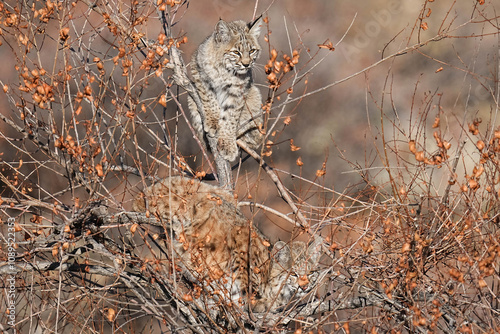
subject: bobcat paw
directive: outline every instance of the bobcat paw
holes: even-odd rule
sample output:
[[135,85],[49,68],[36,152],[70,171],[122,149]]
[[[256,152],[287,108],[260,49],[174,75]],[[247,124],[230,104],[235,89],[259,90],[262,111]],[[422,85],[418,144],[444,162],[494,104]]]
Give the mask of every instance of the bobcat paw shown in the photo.
[[207,119],[204,125],[204,130],[208,136],[213,137],[215,137],[217,130],[218,124],[214,122],[211,122],[208,120]]
[[263,136],[262,132],[258,129],[252,129],[245,133],[241,138],[250,148],[254,149],[254,150],[258,148],[262,142]]
[[229,161],[233,161],[237,158],[238,154],[238,148],[235,140],[231,140],[222,138],[218,138],[218,149],[220,154],[225,160]]

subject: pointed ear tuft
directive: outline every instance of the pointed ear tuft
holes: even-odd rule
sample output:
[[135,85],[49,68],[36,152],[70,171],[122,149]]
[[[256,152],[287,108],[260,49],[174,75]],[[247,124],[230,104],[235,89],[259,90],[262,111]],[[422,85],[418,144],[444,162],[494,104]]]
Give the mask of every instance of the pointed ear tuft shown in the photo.
[[251,34],[256,38],[258,38],[260,36],[262,23],[263,22],[262,17],[262,15],[261,15],[253,21],[249,23],[248,22],[248,27],[250,34]]
[[309,261],[313,266],[317,265],[321,257],[322,253],[322,246],[324,242],[324,239],[320,236],[315,236],[315,237],[312,243],[310,243],[308,247],[307,252],[309,256]]
[[229,41],[230,37],[230,29],[228,25],[224,20],[220,19],[216,25],[214,30],[216,42],[220,43]]

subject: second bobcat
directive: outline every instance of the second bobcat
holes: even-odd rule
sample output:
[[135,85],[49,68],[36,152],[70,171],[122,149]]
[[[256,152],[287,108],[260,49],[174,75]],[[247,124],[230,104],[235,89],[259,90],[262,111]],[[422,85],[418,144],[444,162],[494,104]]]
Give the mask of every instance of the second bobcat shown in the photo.
[[202,104],[202,110],[198,110],[197,106],[191,98],[188,100],[193,122],[193,126],[201,142],[206,145],[208,137],[216,138],[217,142],[217,148],[221,156],[228,161],[234,161],[238,155],[237,139],[241,139],[249,146],[254,149],[258,147],[262,140],[262,121],[261,94],[253,82],[252,69],[261,50],[258,40],[260,34],[262,19],[260,18],[248,24],[243,21],[226,22],[221,20],[217,23],[213,32],[198,48],[193,55],[191,66],[191,73]]

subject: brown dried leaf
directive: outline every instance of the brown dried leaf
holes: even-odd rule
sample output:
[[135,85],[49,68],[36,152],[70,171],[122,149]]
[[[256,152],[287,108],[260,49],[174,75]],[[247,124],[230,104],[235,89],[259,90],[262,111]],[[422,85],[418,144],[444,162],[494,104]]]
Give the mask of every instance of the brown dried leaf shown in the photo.
[[65,27],[60,30],[60,39],[64,41],[66,41],[68,39],[69,35],[70,28],[69,27]]
[[301,287],[303,287],[309,284],[309,280],[307,276],[308,275],[303,275],[298,278],[298,285]]
[[107,317],[108,321],[113,322],[115,320],[116,316],[116,310],[115,310],[112,308],[108,308],[106,311],[106,319]]
[[481,151],[485,148],[485,144],[484,141],[480,140],[476,143],[477,150],[478,149],[480,151]]
[[432,124],[432,128],[436,128],[439,127],[440,123],[440,119],[439,117],[435,117],[435,120],[433,126]]
[[401,252],[405,253],[410,251],[411,250],[411,246],[410,243],[405,243],[402,248],[401,251]]
[[327,49],[334,52],[335,48],[332,43],[331,41],[327,40],[328,41],[324,41],[326,42],[322,44],[318,44],[318,47],[321,48]]
[[321,177],[325,175],[326,173],[327,172],[323,169],[319,170],[316,171],[316,176],[319,177]]
[[415,153],[415,157],[417,161],[422,162],[425,160],[425,156],[423,151],[419,151]]
[[132,234],[132,235],[136,232],[137,228],[139,225],[136,223],[135,223],[131,226],[130,231]]
[[294,142],[293,139],[290,139],[290,147],[292,152],[297,151],[301,149],[301,147],[299,147],[295,145],[294,146]]
[[159,100],[159,104],[163,106],[164,107],[168,106],[167,105],[166,95],[164,94],[162,94]]
[[409,143],[409,147],[410,153],[411,151],[414,155],[417,151],[416,148],[416,144],[414,140],[410,140]]
[[104,176],[103,169],[102,165],[101,164],[97,164],[95,165],[95,169],[97,173],[97,174],[99,177],[103,177]]

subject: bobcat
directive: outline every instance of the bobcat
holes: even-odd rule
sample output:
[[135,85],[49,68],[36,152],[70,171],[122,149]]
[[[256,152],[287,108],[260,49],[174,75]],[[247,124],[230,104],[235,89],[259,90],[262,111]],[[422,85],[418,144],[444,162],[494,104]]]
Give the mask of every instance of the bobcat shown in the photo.
[[273,247],[265,236],[257,229],[251,226],[249,222],[237,208],[233,195],[217,187],[203,183],[198,180],[181,177],[170,177],[147,188],[141,196],[134,201],[134,211],[145,212],[147,203],[148,210],[159,218],[168,222],[175,235],[172,243],[177,257],[177,261],[183,269],[184,274],[190,281],[203,287],[207,295],[212,295],[216,291],[222,292],[214,303],[223,301],[241,306],[247,305],[255,312],[272,311],[287,304],[293,296],[298,296],[308,282],[307,276],[318,263],[321,245],[316,240],[308,248],[303,242],[295,241],[288,244],[279,240]]
[[248,24],[243,21],[226,22],[221,20],[217,23],[213,32],[198,48],[192,56],[191,72],[195,86],[201,99],[203,110],[199,110],[193,100],[189,98],[188,103],[192,118],[194,128],[201,142],[206,143],[207,136],[217,139],[217,148],[222,157],[228,161],[234,161],[238,155],[237,139],[241,139],[252,148],[258,147],[262,137],[261,130],[262,126],[261,95],[257,87],[253,84],[252,69],[260,51],[258,40],[262,19],[260,18]]

